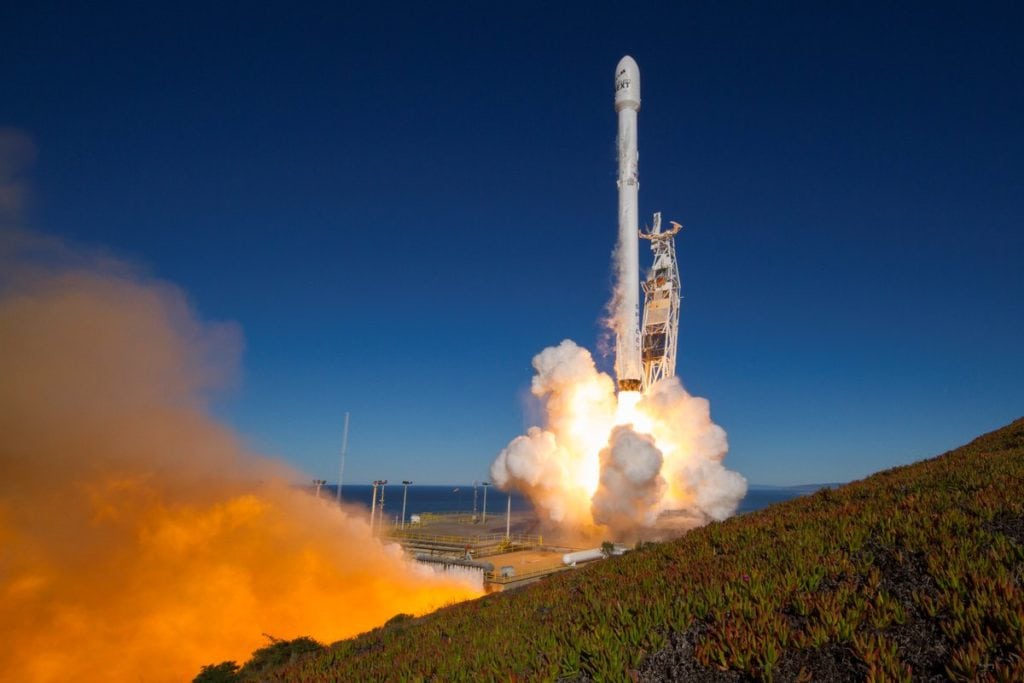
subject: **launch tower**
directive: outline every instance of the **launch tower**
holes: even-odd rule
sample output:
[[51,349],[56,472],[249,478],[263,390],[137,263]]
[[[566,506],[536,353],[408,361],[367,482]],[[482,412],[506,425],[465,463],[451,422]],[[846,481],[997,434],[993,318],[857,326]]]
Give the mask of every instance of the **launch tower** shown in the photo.
[[642,389],[645,393],[658,380],[675,375],[678,335],[680,300],[680,280],[673,237],[683,228],[679,223],[671,222],[672,228],[664,233],[661,229],[661,212],[654,214],[652,229],[649,233],[640,232],[639,237],[650,241],[653,254],[653,264],[647,279],[642,284],[644,295],[641,353],[642,363]]

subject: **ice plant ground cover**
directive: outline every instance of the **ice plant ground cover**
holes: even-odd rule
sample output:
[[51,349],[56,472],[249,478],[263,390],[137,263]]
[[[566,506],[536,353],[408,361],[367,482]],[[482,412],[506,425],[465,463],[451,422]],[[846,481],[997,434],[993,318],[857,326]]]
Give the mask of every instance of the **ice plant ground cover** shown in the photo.
[[695,530],[671,542],[641,545],[634,552],[561,574],[527,588],[454,605],[418,619],[400,618],[359,637],[289,656],[277,667],[257,658],[236,675],[223,666],[218,680],[343,681],[368,680],[774,680],[1024,680],[1024,423],[1024,418],[944,455]]

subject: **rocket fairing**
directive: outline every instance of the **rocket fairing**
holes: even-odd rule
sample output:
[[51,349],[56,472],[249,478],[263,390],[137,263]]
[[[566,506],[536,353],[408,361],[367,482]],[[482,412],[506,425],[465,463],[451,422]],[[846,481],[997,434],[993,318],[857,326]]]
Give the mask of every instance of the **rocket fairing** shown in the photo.
[[640,79],[638,66],[632,57],[624,56],[615,69],[615,90],[614,101],[618,119],[617,149],[618,153],[618,255],[619,279],[618,294],[620,298],[616,312],[616,373],[619,391],[641,391],[642,370],[640,336],[638,233],[638,173],[637,120],[640,107]]

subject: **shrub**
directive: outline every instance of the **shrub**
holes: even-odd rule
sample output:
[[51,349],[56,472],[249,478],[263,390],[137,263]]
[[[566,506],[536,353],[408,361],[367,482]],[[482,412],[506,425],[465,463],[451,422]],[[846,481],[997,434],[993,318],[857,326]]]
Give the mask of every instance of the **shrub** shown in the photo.
[[203,666],[199,674],[193,679],[193,683],[236,683],[240,680],[238,676],[239,666],[235,661],[225,661],[218,664],[210,664]]

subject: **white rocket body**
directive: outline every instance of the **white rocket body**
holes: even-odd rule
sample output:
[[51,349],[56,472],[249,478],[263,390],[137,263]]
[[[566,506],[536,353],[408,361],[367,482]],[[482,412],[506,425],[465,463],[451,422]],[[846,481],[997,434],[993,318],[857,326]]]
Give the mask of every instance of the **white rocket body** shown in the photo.
[[638,171],[637,120],[640,107],[640,78],[638,66],[632,57],[624,56],[618,64],[615,73],[615,108],[618,119],[617,147],[618,151],[618,247],[617,251],[618,275],[618,300],[615,312],[616,350],[616,372],[619,390],[636,391],[641,390],[642,367],[640,345],[640,320],[638,239]]

